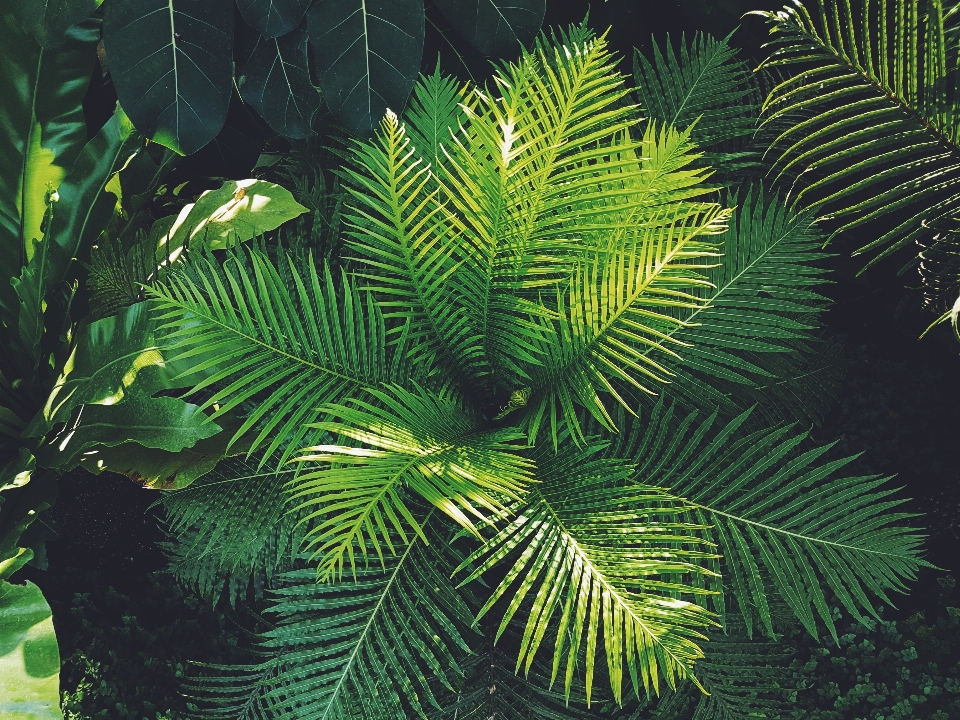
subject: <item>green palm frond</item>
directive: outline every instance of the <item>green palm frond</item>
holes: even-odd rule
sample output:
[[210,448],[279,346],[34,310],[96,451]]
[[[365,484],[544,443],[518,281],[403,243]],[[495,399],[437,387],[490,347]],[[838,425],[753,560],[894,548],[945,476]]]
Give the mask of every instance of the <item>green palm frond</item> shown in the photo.
[[959,215],[960,199],[955,190],[960,177],[960,106],[958,54],[947,37],[959,18],[955,8],[946,9],[940,0],[866,0],[858,4],[820,0],[793,1],[781,11],[758,13],[769,20],[774,35],[766,67],[790,74],[772,90],[764,105],[765,122],[773,138],[769,153],[774,177],[796,177],[797,189],[793,199],[836,222],[832,237],[853,232],[871,239],[855,252],[872,252],[871,263],[928,235],[930,228]]
[[[827,604],[826,587],[855,619],[863,619],[863,612],[878,615],[868,593],[890,604],[889,591],[905,591],[905,585],[925,563],[919,556],[923,536],[900,522],[912,515],[893,511],[904,502],[891,496],[897,491],[886,486],[887,477],[835,477],[852,458],[821,462],[830,445],[801,451],[805,435],[791,433],[789,426],[737,435],[750,411],[721,426],[716,423],[716,413],[697,424],[695,412],[675,422],[672,408],[660,403],[646,423],[634,423],[609,450],[611,456],[637,458],[635,481],[670,488],[670,494],[684,498],[693,509],[691,520],[710,529],[704,532],[706,539],[717,544],[723,557],[723,575],[709,576],[711,589],[732,593],[751,637],[756,618],[769,636],[774,634],[768,597],[775,590],[812,635],[817,636],[817,616],[836,640],[836,628]],[[723,602],[714,606],[723,613]]]
[[436,200],[436,183],[431,181],[430,166],[416,155],[403,127],[393,113],[388,112],[372,142],[356,142],[354,149],[357,166],[362,172],[348,168],[345,173],[352,181],[349,190],[355,199],[347,208],[346,221],[350,228],[348,244],[364,263],[356,273],[377,296],[386,318],[402,323],[408,334],[413,363],[433,364],[443,351],[442,340],[447,347],[460,345],[466,328],[462,310],[464,305],[457,296],[452,276],[463,261],[463,249],[456,233],[450,231],[451,220]]
[[741,720],[745,718],[785,717],[789,707],[789,692],[791,685],[788,668],[792,655],[779,641],[763,638],[747,638],[745,626],[737,616],[729,615],[726,632],[718,629],[709,633],[710,640],[705,646],[705,656],[697,666],[697,676],[709,694],[705,696],[699,689],[688,685],[675,694],[665,698],[656,709],[655,716],[658,720],[676,720],[678,711],[692,699],[696,702],[692,720]]
[[679,358],[668,356],[659,361],[670,373],[670,393],[696,408],[722,408],[726,413],[737,414],[759,401],[766,414],[804,417],[814,407],[809,397],[791,397],[791,388],[826,399],[830,398],[830,366],[818,361],[818,313],[825,309],[828,301],[816,291],[827,282],[820,262],[829,255],[818,250],[823,236],[814,229],[810,215],[796,214],[785,208],[779,196],[749,184],[742,192],[732,192],[726,203],[736,208],[721,239],[722,256],[718,265],[705,273],[709,284],[699,289],[699,305],[681,310],[676,324],[667,333],[683,346]]
[[660,360],[676,356],[683,343],[671,337],[685,323],[679,313],[704,307],[703,292],[710,285],[705,272],[716,263],[719,248],[712,237],[723,232],[729,213],[716,204],[694,201],[703,191],[704,171],[688,168],[696,157],[687,131],[681,132],[649,124],[643,139],[645,159],[637,165],[640,174],[630,192],[631,209],[620,217],[621,226],[604,234],[598,242],[606,243],[602,251],[578,264],[567,285],[558,292],[558,319],[553,333],[544,338],[546,365],[534,372],[533,393],[526,422],[529,435],[533,439],[546,418],[556,445],[558,428],[562,423],[578,437],[580,427],[575,407],[582,406],[607,429],[615,428],[600,393],[610,394],[625,407],[630,406],[617,390],[618,383],[641,392],[654,392],[646,386],[668,381],[670,373]]
[[165,492],[159,501],[165,509],[169,532],[177,538],[167,546],[171,568],[180,582],[195,588],[201,597],[215,604],[224,593],[232,606],[247,596],[251,583],[260,594],[263,588],[275,586],[280,572],[290,569],[303,537],[295,528],[295,517],[287,512],[285,484],[297,471],[293,468],[261,468],[241,458],[229,458],[220,462],[216,468],[181,490]]
[[527,616],[516,667],[528,672],[548,630],[555,635],[550,684],[564,665],[564,689],[568,699],[582,649],[586,700],[590,705],[598,651],[598,639],[602,636],[611,689],[618,703],[623,699],[625,672],[636,695],[659,693],[661,680],[674,689],[678,680],[690,677],[694,662],[703,655],[696,642],[705,638],[701,630],[712,623],[711,615],[696,603],[681,599],[682,594],[695,598],[706,593],[703,581],[684,580],[684,575],[702,576],[704,560],[715,556],[696,534],[703,529],[684,520],[687,506],[654,486],[631,483],[632,467],[625,461],[600,458],[603,445],[595,445],[554,455],[552,449],[536,453],[539,481],[528,503],[517,509],[510,524],[460,565],[469,572],[460,585],[476,579],[506,559],[513,563],[477,617],[482,617],[502,599],[506,603],[496,637],[502,635],[518,612]]
[[464,87],[454,79],[439,74],[439,59],[433,75],[422,75],[414,87],[404,113],[404,121],[407,133],[414,147],[425,161],[433,163],[444,156],[441,147],[449,144],[452,131],[458,127],[463,118],[463,112],[460,104],[465,91]]
[[454,353],[479,382],[512,389],[530,376],[531,369],[542,363],[541,339],[553,314],[540,303],[538,292],[552,289],[572,272],[576,258],[597,244],[597,237],[630,225],[630,213],[647,200],[630,189],[644,174],[636,154],[642,145],[629,136],[637,120],[633,109],[621,101],[628,91],[615,71],[603,38],[580,44],[571,43],[549,48],[541,44],[518,63],[503,65],[497,77],[497,93],[477,90],[464,99],[466,118],[461,131],[455,134],[438,169],[439,199],[461,226],[451,228],[468,251],[453,280],[464,301],[464,314],[470,331]]
[[760,117],[761,97],[755,77],[743,62],[737,59],[735,49],[730,47],[726,39],[718,40],[706,34],[696,33],[689,43],[683,35],[680,40],[678,54],[668,35],[662,49],[656,41],[652,42],[652,58],[648,59],[636,49],[634,56],[634,75],[641,106],[648,116],[659,123],[684,129],[694,124],[691,137],[707,154],[707,160],[726,173],[740,169],[752,159],[741,147],[754,134]]
[[213,408],[211,419],[251,402],[252,408],[230,443],[251,432],[249,454],[264,448],[262,463],[281,447],[281,462],[297,450],[309,431],[307,424],[324,418],[318,407],[321,401],[337,402],[361,395],[388,381],[404,382],[418,375],[406,362],[404,344],[388,350],[383,317],[370,296],[363,296],[341,275],[339,290],[328,266],[318,270],[311,259],[303,273],[281,254],[279,262],[287,263],[297,291],[290,293],[276,267],[262,252],[251,250],[231,255],[222,266],[206,258],[193,258],[184,268],[148,290],[159,326],[158,331],[167,361],[186,367],[189,374],[207,371],[206,377],[192,388],[192,395],[210,389],[201,408]]
[[318,423],[312,426],[354,445],[325,444],[305,448],[295,460],[306,463],[321,463],[319,467],[306,466],[288,485],[297,510],[315,508],[300,521],[309,525],[305,546],[319,560],[318,577],[324,580],[340,578],[346,561],[355,574],[357,545],[365,561],[371,549],[383,562],[385,551],[393,554],[397,551],[391,538],[398,535],[403,544],[408,544],[408,530],[425,540],[422,529],[404,499],[405,491],[414,492],[480,538],[474,519],[486,523],[506,513],[506,503],[518,502],[533,479],[533,462],[519,454],[521,434],[513,428],[487,429],[482,419],[459,405],[449,396],[433,396],[418,388],[414,393],[395,386],[369,392],[374,403],[356,399],[349,405],[326,404],[322,412],[339,420]]
[[261,651],[270,655],[263,662],[246,667],[210,668],[201,676],[192,679],[186,690],[205,707],[204,717],[221,720],[250,720],[358,718],[364,720],[407,720],[439,707],[433,687],[454,691],[463,681],[458,662],[470,650],[465,638],[469,636],[473,617],[448,580],[457,559],[444,536],[425,525],[429,547],[418,536],[396,556],[385,558],[383,569],[360,569],[355,580],[318,584],[312,567],[286,573],[267,614],[276,619],[276,627],[264,634]]

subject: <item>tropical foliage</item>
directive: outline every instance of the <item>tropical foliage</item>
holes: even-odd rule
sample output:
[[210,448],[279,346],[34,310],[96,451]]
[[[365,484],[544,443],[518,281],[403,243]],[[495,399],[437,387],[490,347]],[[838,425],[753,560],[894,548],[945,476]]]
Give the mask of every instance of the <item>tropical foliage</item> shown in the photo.
[[[888,477],[849,473],[850,461],[805,432],[826,414],[837,379],[837,348],[822,330],[829,240],[869,231],[875,259],[916,241],[932,299],[955,291],[952,173],[956,10],[933,0],[794,4],[766,16],[776,33],[763,73],[753,74],[726,38],[671,38],[633,56],[633,85],[618,70],[619,57],[585,24],[539,34],[544,0],[434,0],[456,31],[497,62],[487,83],[419,72],[426,24],[422,0],[218,0],[186,4],[184,0],[29,0],[2,15],[9,34],[0,118],[0,417],[0,682],[26,687],[54,718],[58,660],[48,607],[36,586],[7,581],[27,561],[42,567],[49,523],[33,521],[54,501],[58,472],[118,472],[161,493],[172,575],[207,603],[262,609],[247,664],[197,664],[182,685],[191,716],[244,720],[292,718],[673,718],[692,709],[697,719],[780,716],[794,689],[782,633],[792,627],[839,644],[848,620],[870,627],[923,567],[921,540]],[[254,108],[285,150],[259,159],[254,177],[184,180],[187,158],[223,133],[230,105]],[[88,139],[83,102],[96,56],[120,98],[109,121]],[[342,125],[322,140],[312,137],[321,98]]]
[[[374,139],[351,141],[345,165],[347,238],[342,269],[284,247],[231,251],[223,261],[194,253],[148,290],[159,348],[184,373],[206,373],[188,393],[213,420],[237,411],[246,418],[230,437],[248,454],[163,500],[180,541],[172,550],[178,573],[214,601],[225,591],[233,603],[274,582],[261,661],[246,667],[204,668],[187,686],[199,709],[212,717],[343,717],[483,716],[513,706],[529,717],[577,716],[578,709],[630,715],[670,688],[741,682],[748,671],[698,670],[716,632],[775,637],[777,624],[795,616],[811,633],[836,633],[831,601],[859,620],[870,616],[920,568],[919,536],[904,525],[884,478],[843,476],[845,463],[778,420],[831,385],[817,328],[823,255],[810,216],[787,211],[778,194],[755,184],[719,194],[683,116],[645,119],[632,104],[603,39],[575,27],[539,42],[486,87],[462,86],[437,74],[420,79],[407,115],[386,114]],[[727,47],[698,38],[673,62],[715,63],[731,90],[718,96],[718,119],[754,91]],[[757,692],[720,691],[702,712],[715,714],[750,705]],[[684,70],[669,77],[677,97],[698,95],[697,74]],[[715,158],[741,134],[714,137]],[[504,696],[484,686],[501,667]]]

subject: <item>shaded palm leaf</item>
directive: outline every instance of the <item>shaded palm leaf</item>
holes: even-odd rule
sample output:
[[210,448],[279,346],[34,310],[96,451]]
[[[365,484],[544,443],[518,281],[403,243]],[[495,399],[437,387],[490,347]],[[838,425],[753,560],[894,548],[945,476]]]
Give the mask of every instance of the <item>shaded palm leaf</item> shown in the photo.
[[713,555],[696,534],[701,528],[684,521],[685,505],[653,486],[630,483],[631,465],[599,457],[603,446],[594,444],[582,450],[537,452],[539,485],[531,493],[531,501],[516,509],[514,519],[483,547],[477,550],[460,566],[470,571],[461,584],[474,580],[508,557],[512,565],[478,615],[483,616],[503,598],[506,605],[496,637],[500,637],[518,612],[527,615],[517,665],[528,672],[545,635],[556,633],[550,684],[564,665],[564,690],[568,699],[581,649],[583,653],[586,702],[590,705],[599,640],[602,636],[611,688],[618,703],[622,698],[625,672],[636,694],[659,692],[661,679],[673,689],[679,679],[690,677],[693,663],[703,655],[696,642],[705,638],[699,630],[711,623],[711,616],[700,605],[679,598],[706,593],[702,582],[697,585],[683,579],[684,574],[702,575],[701,562]]
[[383,562],[385,551],[397,553],[392,537],[398,536],[403,544],[408,543],[408,529],[425,541],[422,529],[407,506],[404,496],[406,489],[417,494],[479,537],[474,520],[486,522],[507,512],[505,504],[519,500],[532,480],[533,463],[519,454],[521,434],[513,429],[487,429],[481,418],[464,409],[448,396],[433,396],[420,389],[411,393],[395,386],[369,392],[376,404],[355,399],[350,405],[325,404],[322,412],[339,419],[312,425],[354,445],[320,445],[304,448],[296,461],[321,464],[318,468],[306,467],[288,486],[297,510],[315,508],[300,521],[309,526],[305,547],[321,558],[317,576],[324,580],[341,577],[345,561],[356,574],[356,546],[366,560],[370,548]]
[[[608,452],[615,456],[638,458],[635,482],[658,484],[691,504],[698,524],[711,527],[704,536],[718,545],[723,557],[724,576],[711,576],[710,588],[732,592],[751,637],[756,618],[771,637],[773,632],[768,595],[775,589],[812,635],[817,636],[817,617],[836,639],[836,629],[824,594],[827,587],[854,618],[863,619],[862,612],[877,615],[868,593],[890,604],[889,591],[905,591],[905,584],[925,562],[919,558],[922,536],[900,522],[912,515],[893,511],[902,504],[881,476],[835,477],[836,473],[853,458],[820,461],[831,446],[800,450],[806,434],[793,434],[788,426],[736,436],[750,411],[721,426],[715,413],[698,424],[695,412],[675,422],[672,408],[660,403],[644,424],[634,423]],[[722,602],[715,605],[723,613]]]
[[430,528],[424,530],[431,540],[429,547],[418,537],[397,556],[385,558],[383,569],[360,569],[354,581],[317,584],[313,569],[296,570],[285,574],[268,613],[276,619],[276,627],[264,633],[261,651],[269,655],[263,662],[246,667],[212,667],[189,683],[187,690],[202,701],[207,718],[249,720],[359,718],[365,720],[405,720],[423,715],[428,708],[439,708],[432,683],[452,690],[463,682],[457,662],[469,649],[463,636],[468,635],[472,616],[447,579],[457,559],[446,543],[447,538]]
[[960,177],[958,57],[947,38],[958,16],[937,0],[867,0],[857,4],[810,0],[804,4],[794,0],[781,11],[758,13],[768,19],[775,37],[766,67],[791,73],[772,90],[765,103],[766,123],[773,137],[770,152],[775,177],[796,177],[799,183],[793,199],[836,221],[832,237],[857,230],[870,240],[855,252],[872,252],[872,262],[929,234],[927,227],[955,217],[960,211],[960,199],[955,190]]

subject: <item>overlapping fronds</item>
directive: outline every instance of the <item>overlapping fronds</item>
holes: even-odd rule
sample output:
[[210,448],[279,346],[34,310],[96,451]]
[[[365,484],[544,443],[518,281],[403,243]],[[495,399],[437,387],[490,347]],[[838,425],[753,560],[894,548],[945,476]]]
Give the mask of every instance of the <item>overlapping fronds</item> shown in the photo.
[[467,652],[472,616],[450,583],[449,574],[457,562],[444,537],[427,529],[429,547],[419,537],[402,549],[402,554],[385,558],[383,568],[358,570],[356,580],[317,584],[313,568],[287,572],[268,612],[277,625],[264,634],[261,650],[270,656],[262,662],[246,667],[213,667],[191,681],[186,690],[204,706],[203,718],[252,720],[357,718],[364,720],[406,720],[424,715],[426,710],[439,708],[433,687],[455,690],[464,680],[457,664]]
[[556,456],[551,448],[536,455],[539,481],[528,503],[516,509],[511,523],[464,561],[461,570],[470,569],[461,585],[479,577],[499,563],[512,560],[511,567],[480,611],[481,618],[503,599],[506,604],[497,633],[498,638],[518,613],[527,616],[516,667],[529,671],[545,635],[555,635],[550,685],[563,667],[564,690],[568,698],[582,648],[586,701],[590,703],[598,650],[598,638],[602,638],[611,689],[618,703],[625,693],[624,676],[636,695],[659,693],[662,680],[673,689],[678,681],[691,676],[692,664],[703,655],[697,643],[706,637],[700,631],[712,622],[710,614],[700,605],[680,597],[706,593],[702,583],[684,582],[684,574],[703,575],[702,564],[713,552],[696,534],[703,529],[685,520],[686,505],[654,486],[631,483],[632,467],[625,461],[600,458],[603,445],[593,444],[581,450],[569,447]]
[[[675,326],[666,331],[677,343],[684,343],[678,357],[668,356],[659,361],[670,373],[670,393],[693,407],[718,408],[735,415],[759,401],[767,416],[803,417],[816,408],[806,393],[828,402],[837,364],[822,362],[818,315],[828,303],[816,290],[828,281],[820,261],[829,256],[818,249],[823,236],[812,227],[810,215],[793,213],[783,205],[779,196],[758,186],[747,186],[743,191],[731,193],[726,203],[736,208],[721,239],[722,256],[717,266],[705,272],[709,284],[698,289],[700,304],[679,310]],[[653,349],[642,348],[641,352],[652,355]]]
[[408,531],[425,540],[422,529],[404,500],[405,491],[414,492],[480,538],[473,521],[486,523],[506,513],[506,504],[521,500],[533,478],[533,462],[519,454],[521,434],[513,428],[485,429],[482,419],[446,396],[434,396],[420,389],[411,393],[395,385],[370,392],[375,403],[355,399],[350,405],[325,404],[323,412],[338,419],[319,423],[313,426],[353,445],[325,444],[305,448],[295,460],[310,464],[288,485],[297,509],[314,508],[300,521],[307,526],[305,549],[312,550],[314,558],[319,558],[318,577],[324,580],[341,578],[345,563],[356,574],[356,546],[365,560],[371,551],[383,562],[385,552],[397,553],[392,537],[397,536],[404,545],[409,542]]
[[741,720],[745,718],[782,717],[788,712],[791,681],[788,670],[791,654],[779,641],[762,638],[747,638],[743,622],[735,615],[728,615],[726,631],[718,629],[709,633],[709,641],[704,647],[706,656],[697,664],[697,677],[710,695],[704,695],[698,688],[688,685],[675,695],[669,696],[656,708],[655,717],[659,720],[676,720],[681,706],[688,702],[688,696],[694,696],[696,703],[692,720]]
[[302,538],[295,528],[295,518],[288,513],[284,484],[295,474],[297,468],[286,467],[278,470],[268,467],[258,470],[255,464],[240,458],[229,458],[184,489],[163,493],[160,501],[165,509],[169,531],[177,540],[168,546],[172,569],[178,580],[195,588],[201,597],[214,603],[225,593],[231,605],[246,597],[252,583],[258,595],[266,587],[274,587],[280,572],[291,568]]
[[635,423],[610,450],[615,456],[638,458],[635,481],[664,487],[693,506],[692,520],[709,528],[704,537],[717,544],[723,559],[723,576],[712,581],[710,588],[731,592],[751,636],[757,619],[768,635],[773,635],[768,596],[775,589],[811,634],[817,636],[817,617],[836,639],[836,630],[826,599],[827,587],[852,616],[862,620],[864,612],[877,616],[869,594],[889,603],[889,591],[905,591],[905,585],[925,563],[919,558],[922,535],[900,522],[912,515],[895,510],[901,503],[883,477],[836,477],[836,473],[853,458],[820,461],[830,446],[801,450],[805,436],[783,427],[736,435],[750,411],[724,425],[716,422],[715,414],[698,423],[694,412],[675,422],[672,408],[660,403],[646,423]]
[[660,123],[682,129],[693,126],[692,139],[709,154],[708,159],[717,164],[719,170],[727,172],[737,169],[750,158],[740,147],[753,136],[760,117],[761,97],[755,77],[743,62],[737,59],[735,49],[730,47],[726,39],[718,40],[706,34],[696,33],[688,43],[685,36],[681,36],[678,54],[670,37],[666,38],[663,48],[654,40],[652,44],[652,58],[648,60],[638,49],[634,55],[634,75],[641,106],[646,115]]
[[544,340],[545,367],[535,370],[526,428],[533,439],[546,419],[556,445],[558,426],[565,425],[578,437],[579,429],[576,406],[583,406],[608,429],[613,429],[612,419],[600,395],[608,393],[627,408],[628,404],[617,390],[618,383],[643,392],[669,379],[670,373],[660,361],[665,357],[675,357],[682,344],[670,336],[685,323],[678,313],[703,307],[702,290],[710,286],[705,272],[717,262],[718,248],[714,236],[723,232],[728,213],[715,203],[696,202],[703,193],[704,172],[688,167],[696,157],[687,132],[648,125],[643,142],[645,158],[639,165],[641,173],[626,191],[632,207],[623,211],[621,227],[602,233],[596,242],[604,247],[577,265],[568,282],[557,292],[558,319]]
[[464,87],[454,79],[440,74],[439,61],[433,74],[421,76],[414,88],[404,114],[406,131],[414,147],[426,162],[432,163],[443,157],[441,147],[449,144],[452,132],[458,128],[463,117],[463,112],[460,103],[465,91]]
[[208,370],[206,377],[194,386],[192,394],[211,388],[201,408],[213,408],[211,420],[248,402],[254,405],[233,438],[233,442],[250,432],[249,454],[263,448],[262,463],[279,449],[281,462],[296,451],[309,429],[306,425],[321,418],[318,400],[336,402],[359,396],[387,381],[406,382],[417,373],[408,365],[403,344],[389,352],[382,314],[370,296],[363,296],[342,276],[339,290],[329,267],[316,268],[311,258],[303,272],[282,255],[279,262],[287,262],[297,292],[288,291],[275,265],[262,253],[252,249],[232,255],[221,265],[203,257],[195,257],[182,270],[149,289],[167,362],[181,365],[189,375]]
[[773,138],[769,154],[773,176],[796,178],[793,200],[836,222],[832,237],[842,233],[870,239],[855,252],[870,252],[874,261],[929,234],[929,228],[958,215],[960,202],[956,189],[960,176],[960,107],[958,55],[949,34],[958,17],[955,9],[945,9],[941,0],[865,0],[855,3],[826,0],[792,0],[782,11],[760,13],[772,24],[772,53],[765,66],[789,75],[772,90],[764,105],[767,125]]

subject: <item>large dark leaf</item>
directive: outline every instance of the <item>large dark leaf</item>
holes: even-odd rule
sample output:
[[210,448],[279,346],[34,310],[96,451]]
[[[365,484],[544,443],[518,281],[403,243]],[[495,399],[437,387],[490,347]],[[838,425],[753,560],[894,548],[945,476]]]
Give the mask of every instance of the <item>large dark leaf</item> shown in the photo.
[[370,134],[388,108],[397,113],[401,113],[419,72],[424,36],[424,13],[422,0],[317,0],[307,13],[309,38],[316,62],[321,89],[328,105],[344,124],[356,131]]
[[311,122],[321,103],[320,94],[310,81],[307,56],[307,34],[304,30],[298,29],[281,37],[268,39],[252,31],[242,72],[237,81],[242,98],[253,107],[275,132],[288,137],[300,139],[312,135]]
[[545,14],[546,0],[434,0],[437,6],[457,31],[482,52],[489,56],[502,57],[517,53],[522,45],[529,45],[539,31]]
[[103,0],[18,0],[11,4],[20,17],[23,29],[30,34],[46,49],[59,45],[64,41],[68,28],[88,18]]
[[245,21],[260,32],[263,37],[272,38],[286,34],[298,26],[310,4],[311,0],[237,0],[237,5]]
[[185,154],[197,151],[216,136],[226,120],[232,88],[233,11],[229,0],[114,0],[107,5],[103,30],[107,60],[120,103],[139,131],[158,143]]
[[45,208],[44,198],[48,183],[55,187],[63,180],[87,139],[81,102],[93,70],[98,33],[95,22],[72,28],[63,46],[54,51],[44,51],[31,36],[17,30],[17,20],[7,12],[1,12],[0,21],[5,29],[3,46],[0,52],[3,68],[0,74],[0,221],[0,315],[8,327],[15,327],[18,301],[10,282],[33,252],[32,240],[41,237],[40,227]]

